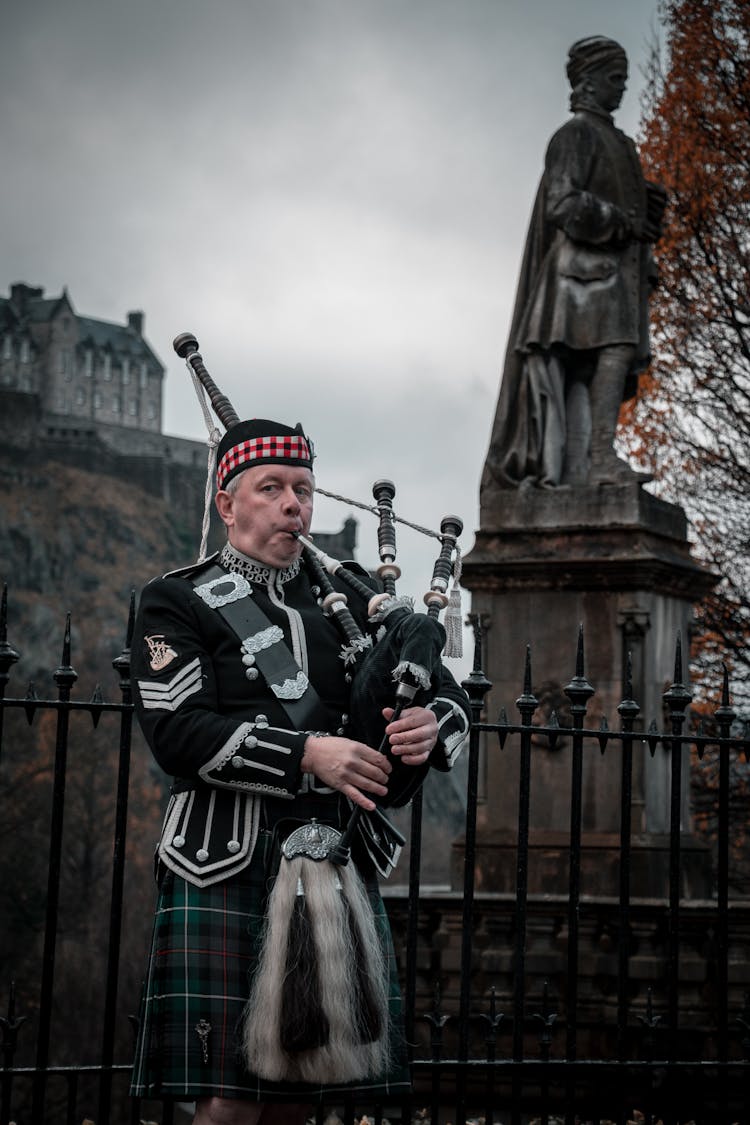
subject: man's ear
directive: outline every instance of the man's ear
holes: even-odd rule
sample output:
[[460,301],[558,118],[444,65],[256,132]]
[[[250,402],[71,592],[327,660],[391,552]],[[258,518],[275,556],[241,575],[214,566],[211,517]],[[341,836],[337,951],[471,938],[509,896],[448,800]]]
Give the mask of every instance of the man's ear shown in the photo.
[[225,490],[220,490],[216,493],[215,500],[216,507],[222,521],[228,526],[233,525],[233,496]]

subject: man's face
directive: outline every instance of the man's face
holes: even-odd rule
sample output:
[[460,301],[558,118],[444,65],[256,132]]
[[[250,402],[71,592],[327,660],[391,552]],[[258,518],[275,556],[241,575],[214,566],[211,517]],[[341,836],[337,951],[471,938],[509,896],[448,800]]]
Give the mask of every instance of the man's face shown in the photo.
[[236,549],[262,563],[274,567],[287,567],[301,554],[301,547],[293,532],[308,533],[313,511],[314,477],[309,469],[282,464],[252,466],[241,473],[235,492],[219,491],[216,497],[217,510],[228,529],[228,540]]
[[612,112],[620,106],[626,86],[628,74],[627,65],[624,60],[610,63],[590,72],[586,77],[590,85],[596,103],[607,112]]

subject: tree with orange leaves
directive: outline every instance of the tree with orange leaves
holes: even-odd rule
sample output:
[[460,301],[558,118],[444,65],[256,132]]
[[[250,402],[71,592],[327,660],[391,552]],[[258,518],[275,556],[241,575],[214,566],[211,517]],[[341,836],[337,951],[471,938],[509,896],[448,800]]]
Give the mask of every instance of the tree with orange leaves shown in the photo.
[[[658,493],[683,505],[691,525],[696,555],[720,577],[716,590],[697,607],[697,628],[692,648],[697,713],[708,722],[718,700],[722,661],[730,666],[735,707],[746,720],[750,711],[750,2],[746,0],[662,0],[661,16],[666,38],[664,60],[657,46],[652,53],[643,111],[640,153],[646,176],[662,184],[670,195],[662,239],[656,248],[660,280],[651,302],[653,362],[641,381],[638,398],[625,405],[619,439],[635,461],[654,475]],[[750,885],[750,838],[745,811],[750,793],[750,766],[733,752],[730,756],[732,885],[746,893]],[[710,843],[715,843],[717,826],[718,750],[709,750],[701,761],[694,755],[691,788],[695,829]]]
[[736,700],[750,706],[750,332],[750,2],[741,0],[664,0],[660,13],[667,40],[664,62],[657,47],[652,54],[644,105],[640,151],[646,176],[666,187],[670,201],[658,250],[659,284],[651,303],[654,360],[635,401],[626,406],[620,438],[630,455],[655,476],[660,494],[683,505],[693,528],[696,554],[722,577],[715,591],[699,608],[695,652],[699,680],[711,686],[714,699],[720,660],[729,658]]

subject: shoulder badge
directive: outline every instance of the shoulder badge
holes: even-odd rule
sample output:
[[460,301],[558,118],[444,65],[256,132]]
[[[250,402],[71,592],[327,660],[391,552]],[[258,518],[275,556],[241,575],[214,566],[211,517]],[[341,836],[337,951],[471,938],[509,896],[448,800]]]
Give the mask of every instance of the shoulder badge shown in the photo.
[[153,635],[149,636],[145,636],[144,640],[148,648],[148,660],[150,668],[154,672],[159,672],[166,668],[173,660],[177,658],[178,654],[166,641],[164,635]]

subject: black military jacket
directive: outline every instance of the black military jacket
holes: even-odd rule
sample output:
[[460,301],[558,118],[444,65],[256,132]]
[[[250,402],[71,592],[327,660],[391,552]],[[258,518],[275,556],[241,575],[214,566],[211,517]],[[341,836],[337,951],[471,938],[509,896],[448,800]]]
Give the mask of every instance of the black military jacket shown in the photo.
[[[309,733],[345,734],[349,693],[345,647],[335,624],[321,611],[316,590],[301,561],[282,571],[262,566],[226,546],[218,557],[150,582],[142,592],[134,636],[132,663],[135,705],[139,721],[158,764],[176,779],[157,854],[165,865],[199,887],[226,878],[251,862],[261,820],[263,798],[288,801],[295,815],[305,815],[306,795],[333,793],[299,768]],[[451,768],[469,729],[468,698],[445,668],[442,683],[430,706],[439,718],[439,740],[430,758],[437,769]],[[261,627],[243,636],[223,617],[221,602],[228,588],[235,604],[251,597],[255,609],[262,612]],[[282,686],[269,681],[259,666],[272,648],[292,655],[297,678],[288,677]],[[310,722],[300,729],[289,712],[317,694],[318,704],[309,710]],[[366,608],[349,598],[350,609],[366,632]],[[231,577],[228,584],[216,585],[216,566]],[[303,702],[288,702],[296,694]]]

